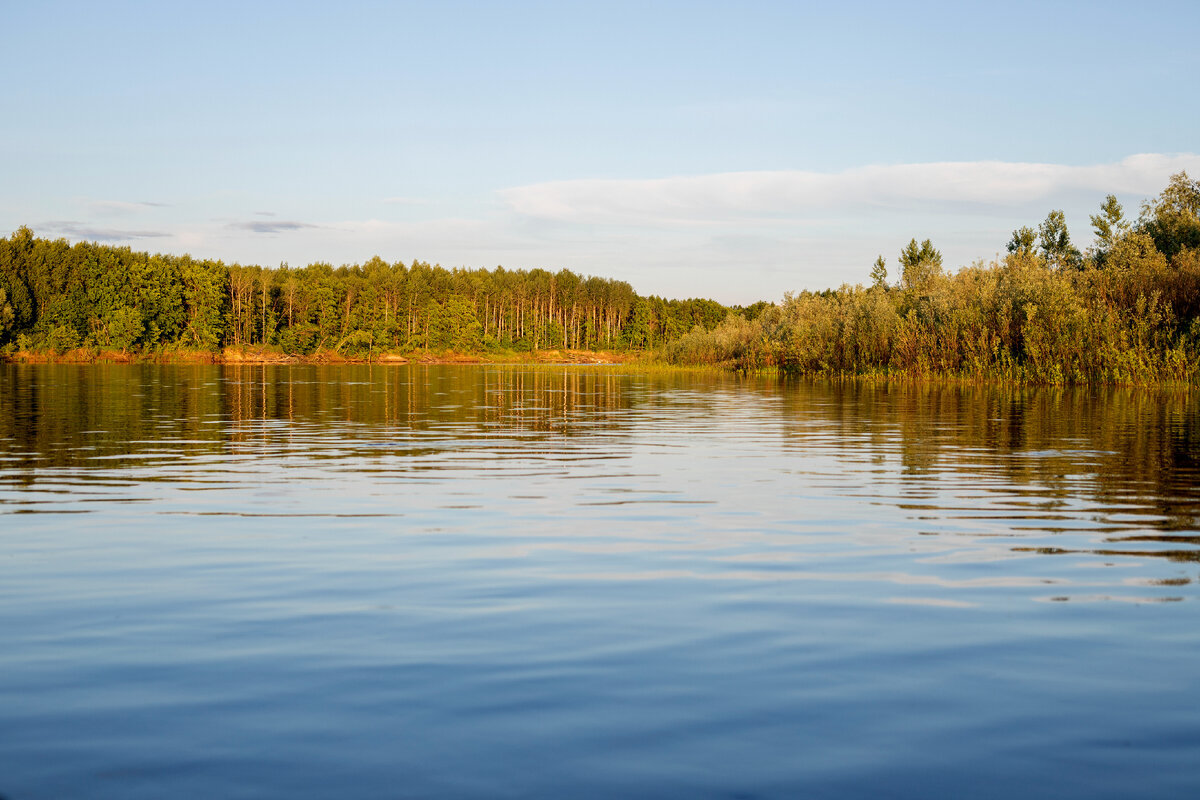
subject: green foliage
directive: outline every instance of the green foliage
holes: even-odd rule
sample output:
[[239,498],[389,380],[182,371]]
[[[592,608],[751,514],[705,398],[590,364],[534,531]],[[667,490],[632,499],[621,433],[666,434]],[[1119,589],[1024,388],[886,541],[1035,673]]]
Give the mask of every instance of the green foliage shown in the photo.
[[663,358],[672,364],[702,364],[742,368],[765,365],[754,363],[755,355],[761,352],[760,327],[738,315],[731,314],[712,331],[696,325],[690,332],[666,345],[663,350]]
[[1076,269],[1083,261],[1070,242],[1062,212],[1051,212],[1037,236],[1029,227],[1015,230],[1003,262],[978,263],[946,275],[933,245],[912,240],[901,253],[901,292],[886,292],[846,285],[835,291],[787,295],[781,306],[766,308],[751,321],[742,320],[711,331],[695,331],[661,349],[662,357],[673,363],[726,365],[746,369],[772,368],[785,372],[827,374],[942,375],[1053,384],[1098,382],[1135,383],[1200,380],[1200,248],[1185,246],[1187,225],[1200,214],[1200,187],[1176,175],[1170,188],[1151,204],[1137,229],[1131,229],[1114,197],[1107,198],[1096,218],[1097,250],[1103,253],[1102,269]]
[[383,350],[403,351],[426,347],[472,352],[487,347],[531,350],[551,348],[646,348],[658,346],[699,326],[711,331],[727,316],[728,308],[707,299],[672,300],[638,297],[628,283],[578,275],[569,271],[451,270],[421,262],[391,264],[376,256],[363,265],[337,267],[319,262],[297,270],[282,264],[277,270],[165,255],[153,255],[105,245],[37,239],[27,227],[0,241],[0,345],[24,333],[36,347],[63,349],[86,341],[94,346],[142,349],[187,347],[213,350],[229,346],[277,346],[290,353],[307,354],[326,347],[353,354]]
[[745,307],[736,306],[729,310],[749,321],[755,320],[763,314],[767,309],[772,308],[775,304],[765,301],[759,301]]
[[1094,260],[1097,266],[1103,266],[1109,252],[1118,239],[1124,236],[1129,231],[1129,223],[1125,220],[1123,208],[1115,196],[1109,193],[1101,207],[1100,214],[1090,216],[1096,238]]
[[1154,239],[1155,247],[1169,259],[1173,258],[1185,249],[1200,249],[1200,181],[1189,179],[1185,171],[1170,177],[1170,183],[1157,198],[1144,203],[1139,221],[1139,229]]
[[304,322],[286,327],[279,335],[277,339],[278,345],[288,354],[300,354],[311,353],[315,348],[317,341],[317,326]]
[[1071,242],[1064,214],[1061,210],[1054,210],[1049,213],[1046,219],[1039,227],[1039,245],[1042,255],[1050,266],[1058,269],[1075,268],[1081,265],[1081,255]]
[[10,324],[10,330],[29,330],[36,320],[36,308],[30,286],[28,266],[32,260],[32,251],[34,247],[34,235],[28,227],[22,227],[9,238],[0,240],[0,288],[5,291],[6,299],[13,311],[13,319]]
[[443,302],[430,301],[428,309],[429,340],[428,347],[439,350],[452,350],[462,352],[478,351],[482,344],[482,327],[469,300],[461,295],[452,294]]
[[914,237],[900,253],[899,260],[901,271],[900,285],[903,290],[918,292],[925,290],[929,285],[942,271],[942,255],[932,245],[928,238],[918,245]]
[[97,346],[125,350],[133,346],[143,334],[146,327],[140,314],[136,309],[125,306],[120,306],[105,312],[104,318],[92,318],[92,333],[90,337],[91,342]]
[[369,354],[373,351],[374,337],[371,333],[361,330],[355,330],[340,341],[335,347],[335,351],[352,355],[358,355]]
[[41,345],[48,350],[61,353],[72,350],[80,346],[81,342],[81,337],[75,328],[66,324],[60,324],[51,328],[44,333]]
[[1006,246],[1007,252],[1012,253],[1032,253],[1035,247],[1037,240],[1037,232],[1028,226],[1024,226],[1013,231],[1011,239]]
[[[1200,258],[1173,273],[1159,252],[1144,249],[1149,237],[1129,235],[1115,244],[1109,271],[1051,270],[1040,255],[1023,251],[1011,254],[1001,263],[973,265],[954,274],[933,276],[917,298],[849,286],[833,292],[793,294],[752,322],[736,318],[714,331],[695,331],[663,348],[661,356],[672,363],[713,364],[748,369],[770,367],[795,373],[848,374],[955,375],[974,379],[995,378],[1041,383],[1188,381],[1200,378],[1200,324],[1187,304],[1195,302],[1191,288],[1200,286]],[[1175,274],[1190,276],[1175,283],[1163,279]]]
[[646,300],[639,298],[634,303],[629,320],[624,329],[623,341],[627,347],[632,348],[651,347],[654,337],[655,326],[650,304]]
[[12,304],[10,303],[6,289],[0,287],[0,342],[7,341],[9,334],[13,328],[15,317],[15,313]]
[[873,286],[880,289],[887,289],[887,278],[886,259],[880,254],[873,264],[870,276]]
[[186,255],[181,259],[177,259],[178,273],[180,277],[184,312],[184,320],[179,342],[187,346],[208,350],[216,349],[222,342],[225,330],[224,306],[229,278],[229,273],[221,262],[197,261]]

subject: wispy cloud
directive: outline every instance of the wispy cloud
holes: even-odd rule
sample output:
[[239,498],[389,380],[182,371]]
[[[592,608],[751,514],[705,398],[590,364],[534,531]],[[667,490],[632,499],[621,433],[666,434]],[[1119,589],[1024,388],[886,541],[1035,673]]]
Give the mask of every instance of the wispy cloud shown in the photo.
[[295,221],[275,220],[251,220],[249,221],[231,222],[226,226],[232,229],[252,233],[270,235],[320,227],[314,224]]
[[134,202],[114,200],[91,200],[86,202],[87,208],[93,213],[99,216],[126,216],[149,209],[170,207],[168,204],[158,202],[142,201]]
[[395,196],[391,197],[382,198],[380,202],[393,205],[423,205],[429,202],[422,198],[413,197]]
[[724,222],[745,222],[821,218],[863,208],[919,209],[924,213],[941,210],[960,213],[974,209],[985,214],[1045,203],[1061,196],[1080,193],[1149,195],[1161,190],[1170,174],[1186,169],[1200,171],[1200,154],[1141,154],[1113,163],[1085,166],[993,161],[924,163],[868,166],[832,173],[793,170],[725,173],[655,179],[615,180],[572,180],[534,184],[502,190],[499,195],[512,211],[530,218],[567,223],[646,226]]
[[74,221],[49,221],[36,226],[38,233],[45,232],[81,240],[108,242],[115,242],[154,238],[165,238],[171,235],[161,231],[135,230],[95,227],[88,224]]

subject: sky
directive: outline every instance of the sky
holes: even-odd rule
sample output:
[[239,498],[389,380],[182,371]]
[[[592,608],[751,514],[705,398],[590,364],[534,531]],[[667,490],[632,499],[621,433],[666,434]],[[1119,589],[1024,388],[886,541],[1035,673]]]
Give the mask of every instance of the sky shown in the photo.
[[867,282],[874,257],[883,254],[894,276],[896,256],[909,239],[931,239],[952,269],[998,255],[1014,229],[1062,208],[1078,248],[1093,241],[1089,217],[1112,192],[1132,216],[1181,169],[1200,176],[1200,109],[1193,84],[1200,71],[1200,2],[1087,3],[571,2],[72,3],[0,1],[6,33],[0,52],[0,236],[27,224],[38,236],[94,241],[264,266],[421,260],[447,267],[567,270],[629,281],[641,295],[712,298],[731,305],[779,299],[787,292]]

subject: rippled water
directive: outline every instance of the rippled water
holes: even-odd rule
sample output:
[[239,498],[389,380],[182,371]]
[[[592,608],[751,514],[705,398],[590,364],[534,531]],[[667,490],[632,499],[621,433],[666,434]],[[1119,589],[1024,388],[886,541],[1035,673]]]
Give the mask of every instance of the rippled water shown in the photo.
[[717,375],[648,375],[617,368],[1,366],[0,374],[0,792],[7,798],[289,797],[1190,797],[1200,792],[1200,398],[1195,391],[1072,390],[772,382]]

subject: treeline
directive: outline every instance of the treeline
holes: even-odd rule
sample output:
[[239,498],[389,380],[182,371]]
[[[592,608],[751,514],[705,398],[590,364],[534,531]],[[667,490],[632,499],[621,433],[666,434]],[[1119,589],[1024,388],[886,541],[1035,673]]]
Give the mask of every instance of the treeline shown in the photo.
[[826,374],[946,375],[1046,383],[1200,381],[1200,184],[1181,172],[1131,220],[1112,194],[1091,219],[1095,242],[1083,252],[1073,244],[1062,211],[1052,211],[1039,226],[1014,230],[1003,258],[948,273],[933,242],[912,240],[900,253],[895,281],[881,255],[871,267],[871,285],[786,295],[782,303],[731,309],[708,299],[676,300],[639,296],[628,283],[559,270],[447,269],[418,261],[389,263],[377,257],[362,265],[265,268],[144,252],[99,244],[40,239],[25,227],[0,242],[0,351],[70,351],[80,348],[134,350],[152,353],[251,346],[304,355],[325,351],[364,357],[383,352],[570,349],[655,350],[668,362]]
[[338,267],[319,262],[297,270],[283,265],[277,269],[134,251],[129,248],[37,238],[27,227],[0,241],[0,345],[11,350],[63,352],[81,348],[157,351],[185,349],[215,350],[231,346],[265,346],[300,355],[326,349],[357,356],[380,352],[569,349],[645,349],[658,347],[696,328],[712,330],[730,311],[714,300],[674,300],[639,296],[627,282],[578,275],[567,270],[447,269],[422,262],[389,263],[377,257],[364,264]]
[[844,286],[837,290],[789,295],[752,321],[732,316],[715,330],[688,334],[662,349],[670,362],[718,364],[747,369],[772,368],[791,373],[941,375],[1048,383],[1195,381],[1200,378],[1200,183],[1180,172],[1159,196],[1144,203],[1137,220],[1128,220],[1118,200],[1110,194],[1092,221],[1096,242],[1084,253],[1073,244],[1061,211],[1052,211],[1036,230],[1027,226],[1014,231],[1004,258],[947,273],[932,242],[912,240],[900,253],[898,281],[889,282],[885,258],[879,256],[871,271],[871,286]]

